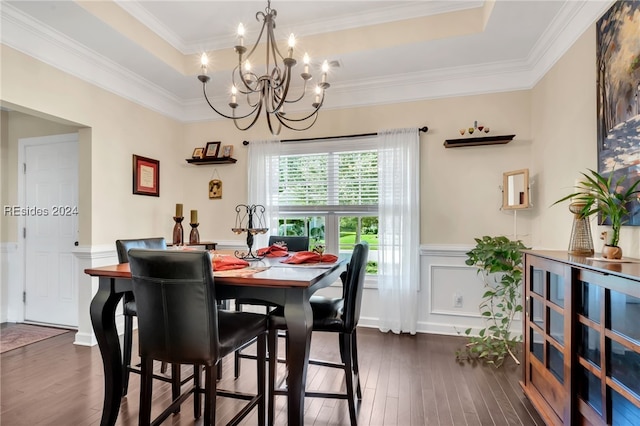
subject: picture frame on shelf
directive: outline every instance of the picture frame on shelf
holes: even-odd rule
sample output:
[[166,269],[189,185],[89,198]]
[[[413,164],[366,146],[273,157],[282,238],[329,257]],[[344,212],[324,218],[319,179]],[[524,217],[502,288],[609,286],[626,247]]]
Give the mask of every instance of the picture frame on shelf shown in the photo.
[[200,148],[195,148],[192,155],[192,158],[197,159],[202,159],[204,154],[204,148],[202,147],[198,147]]
[[145,157],[140,156],[133,154],[133,194],[159,197],[160,193],[159,168],[159,161]]
[[204,154],[203,158],[217,158],[220,150],[221,144],[220,140],[215,142],[207,142],[204,152]]
[[230,158],[232,155],[233,149],[233,145],[226,145],[222,147],[222,157],[225,158]]

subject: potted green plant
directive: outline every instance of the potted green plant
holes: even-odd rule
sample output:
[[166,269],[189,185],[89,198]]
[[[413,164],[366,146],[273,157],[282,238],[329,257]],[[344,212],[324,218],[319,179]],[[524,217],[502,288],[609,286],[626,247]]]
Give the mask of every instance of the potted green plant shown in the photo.
[[475,238],[476,246],[467,253],[466,265],[478,267],[478,275],[482,275],[485,291],[479,306],[481,315],[486,322],[485,328],[481,329],[476,337],[471,335],[472,329],[466,329],[463,333],[469,337],[469,341],[462,350],[456,351],[456,359],[461,360],[479,360],[497,367],[501,366],[508,354],[519,365],[516,353],[522,340],[522,335],[511,335],[511,326],[516,314],[523,311],[521,292],[521,285],[523,273],[522,264],[522,250],[527,249],[521,241],[513,241],[504,236],[492,237],[487,235],[480,238]]
[[620,228],[628,219],[628,212],[627,205],[632,202],[639,202],[640,190],[636,189],[640,183],[639,179],[625,190],[622,184],[628,176],[624,175],[615,180],[613,171],[606,177],[593,170],[588,169],[590,174],[581,173],[584,178],[576,187],[576,192],[566,196],[555,202],[554,205],[570,199],[572,204],[580,206],[580,216],[585,217],[600,213],[603,222],[608,219],[612,230],[610,241],[605,241],[605,245],[602,251],[602,257],[610,259],[621,259],[622,251],[618,245],[620,236]]

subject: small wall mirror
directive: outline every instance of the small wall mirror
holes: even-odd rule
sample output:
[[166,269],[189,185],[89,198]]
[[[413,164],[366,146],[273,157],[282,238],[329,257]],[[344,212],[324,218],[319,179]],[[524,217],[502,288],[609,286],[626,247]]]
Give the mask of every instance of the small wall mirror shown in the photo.
[[503,173],[503,209],[524,209],[530,207],[529,184],[529,169],[522,169]]

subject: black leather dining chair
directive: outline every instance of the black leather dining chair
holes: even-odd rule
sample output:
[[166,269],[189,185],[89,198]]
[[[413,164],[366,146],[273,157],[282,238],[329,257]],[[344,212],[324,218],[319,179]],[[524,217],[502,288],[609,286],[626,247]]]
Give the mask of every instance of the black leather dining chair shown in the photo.
[[[288,251],[293,252],[305,251],[309,250],[309,236],[284,236],[270,235],[268,242],[269,246],[279,243],[283,243],[286,244]],[[236,379],[240,376],[241,366],[241,359],[255,359],[254,355],[244,353],[239,349],[234,355],[234,375]],[[242,305],[253,305],[266,306],[267,312],[274,307],[272,305],[268,305],[261,301],[250,299],[235,299],[235,307],[237,311],[242,311]]]
[[277,243],[285,243],[287,247],[288,251],[294,252],[305,251],[309,250],[309,236],[283,236],[271,235],[269,238],[268,245],[270,246]]
[[[193,386],[172,400],[171,404],[154,420],[153,424],[159,424],[179,408],[180,404],[192,394],[194,395],[194,416],[197,420],[201,415],[201,393],[205,395],[205,410],[204,425],[215,425],[216,415],[216,396],[233,397],[249,401],[228,424],[237,424],[257,406],[258,423],[263,426],[265,419],[265,374],[267,317],[260,314],[220,310],[217,305],[211,255],[206,251],[175,251],[132,249],[129,254],[133,290],[138,310],[139,350],[141,361],[141,388],[139,418],[139,425],[149,425],[151,420],[152,382],[153,361],[158,360],[176,365],[183,364],[194,364],[195,370]],[[258,343],[257,356],[257,393],[253,395],[217,390],[217,366],[224,356],[255,339]],[[205,372],[204,390],[201,385],[201,366]]]
[[[329,298],[321,296],[312,296],[310,302],[313,313],[313,332],[330,332],[339,334],[339,342],[341,363],[336,363],[314,360],[310,360],[309,363],[327,367],[340,368],[345,372],[346,394],[323,392],[305,392],[305,396],[313,397],[347,399],[351,425],[357,425],[356,397],[359,401],[362,397],[359,373],[357,350],[357,340],[356,327],[359,320],[369,248],[368,242],[361,242],[355,245],[347,270],[341,276],[343,284],[343,296],[339,298]],[[273,425],[275,400],[275,395],[286,395],[286,390],[276,389],[277,358],[277,330],[286,330],[283,308],[279,307],[272,311],[269,316],[269,333],[268,337],[269,371],[268,385],[269,389],[268,417],[268,424]]]
[[[137,317],[137,308],[135,299],[132,292],[125,292],[123,298],[124,335],[123,338],[123,396],[127,395],[130,373],[132,372],[137,373],[141,372],[138,368],[131,366],[131,361],[133,333],[133,317]],[[160,249],[166,250],[167,247],[165,238],[161,237],[151,237],[153,238],[131,239],[122,239],[116,240],[116,249],[119,263],[128,263],[128,251],[133,248]],[[179,367],[175,367],[172,372],[178,372],[177,380],[179,381]],[[161,380],[168,381],[172,380],[161,376],[156,377]],[[162,372],[166,371],[166,364],[162,364]]]

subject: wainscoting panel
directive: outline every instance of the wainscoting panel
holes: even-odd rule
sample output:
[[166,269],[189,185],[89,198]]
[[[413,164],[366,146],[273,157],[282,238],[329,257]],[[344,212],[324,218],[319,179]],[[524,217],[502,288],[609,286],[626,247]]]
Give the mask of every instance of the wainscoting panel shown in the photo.
[[17,243],[10,243],[0,243],[0,299],[2,304],[0,307],[0,322],[17,322],[23,319],[24,315],[22,300],[22,290],[14,288],[15,284],[20,282],[19,256]]
[[[421,245],[421,285],[423,290],[420,295],[420,301],[418,325],[418,331],[422,332],[453,335],[463,333],[467,328],[471,328],[473,335],[486,326],[479,312],[479,307],[484,291],[482,277],[476,273],[477,268],[464,264],[467,258],[466,253],[471,250],[474,246],[442,245],[428,245]],[[512,329],[513,333],[521,333],[521,323],[517,320],[513,325]],[[455,307],[456,297],[461,297],[461,306]]]

